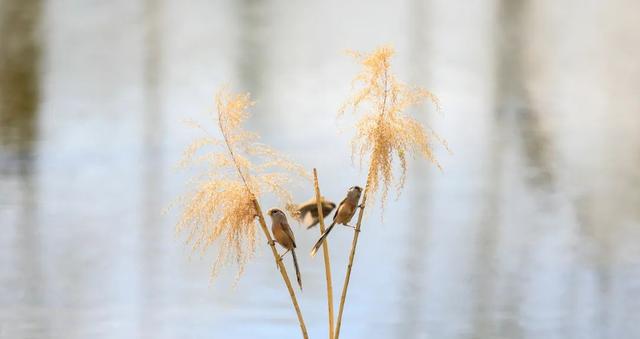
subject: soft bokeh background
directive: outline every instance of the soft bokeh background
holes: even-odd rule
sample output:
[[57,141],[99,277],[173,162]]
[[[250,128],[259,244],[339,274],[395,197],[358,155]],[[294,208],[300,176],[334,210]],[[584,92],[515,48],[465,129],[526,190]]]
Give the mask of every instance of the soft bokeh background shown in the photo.
[[[640,26],[638,1],[527,0],[429,1],[159,1],[3,0],[0,4],[0,338],[296,338],[299,330],[286,292],[264,245],[235,288],[233,270],[225,271],[212,286],[208,277],[213,254],[194,257],[173,230],[179,210],[162,211],[186,188],[185,180],[194,173],[175,169],[183,147],[198,134],[179,122],[186,117],[206,122],[213,107],[213,93],[226,82],[239,91],[250,91],[257,102],[249,127],[262,135],[263,141],[282,150],[307,167],[318,167],[324,193],[337,201],[351,184],[364,184],[364,174],[351,164],[348,145],[352,118],[337,120],[334,113],[347,95],[357,65],[342,52],[347,48],[368,51],[385,42],[397,47],[394,68],[402,80],[431,89],[443,101],[442,115],[427,106],[413,111],[449,141],[453,154],[436,149],[445,170],[441,173],[423,160],[413,161],[404,195],[388,204],[384,220],[375,212],[367,216],[359,245],[342,331],[344,338],[640,338]],[[305,287],[301,302],[312,338],[326,337],[326,310],[322,260],[304,254],[318,235],[296,227]],[[331,238],[335,286],[341,286],[352,232],[342,227]],[[311,185],[305,183],[294,190],[298,200],[308,199]]]

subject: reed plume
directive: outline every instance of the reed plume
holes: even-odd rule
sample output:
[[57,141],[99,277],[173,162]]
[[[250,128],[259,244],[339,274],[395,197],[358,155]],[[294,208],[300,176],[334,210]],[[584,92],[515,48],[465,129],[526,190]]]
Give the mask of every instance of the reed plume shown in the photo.
[[277,265],[290,295],[304,338],[308,338],[305,325],[296,297],[286,270],[276,249],[259,204],[257,200],[269,192],[275,194],[284,206],[293,206],[291,196],[286,188],[291,174],[307,175],[302,167],[293,163],[266,145],[258,143],[258,135],[243,129],[242,125],[249,117],[248,108],[254,105],[248,94],[232,94],[224,88],[216,94],[217,124],[223,139],[214,138],[201,124],[190,122],[191,126],[203,132],[204,136],[196,140],[186,149],[181,164],[185,166],[204,163],[207,167],[207,172],[195,179],[193,191],[183,199],[184,209],[177,229],[188,233],[188,241],[195,249],[203,252],[215,243],[219,243],[218,253],[212,269],[212,279],[216,275],[221,267],[233,261],[238,265],[238,276],[242,273],[247,262],[253,256],[256,246],[256,225],[261,227],[274,256]]
[[356,124],[356,133],[351,142],[352,150],[352,159],[358,158],[361,166],[365,157],[369,157],[369,167],[366,191],[370,198],[382,189],[381,203],[384,204],[394,180],[393,169],[394,159],[399,160],[400,174],[396,184],[398,196],[405,184],[407,169],[407,156],[411,154],[419,154],[441,168],[432,150],[432,144],[435,140],[448,149],[446,142],[427,125],[426,129],[419,121],[405,113],[407,108],[429,101],[435,105],[436,110],[440,111],[439,99],[432,93],[422,88],[410,86],[399,81],[390,71],[391,61],[394,51],[392,47],[384,46],[369,54],[350,52],[361,64],[363,70],[353,79],[353,85],[360,87],[342,106],[339,112],[339,116],[350,110],[354,113],[363,112]]
[[356,133],[352,141],[352,158],[358,158],[361,165],[365,158],[369,158],[368,175],[355,230],[339,306],[334,339],[338,339],[342,322],[343,311],[363,216],[368,197],[373,198],[381,190],[380,202],[383,208],[390,188],[394,182],[393,167],[396,158],[399,162],[400,174],[395,187],[399,196],[405,183],[407,168],[407,156],[413,154],[421,155],[441,168],[433,153],[432,146],[433,141],[439,142],[448,149],[446,142],[430,128],[426,128],[415,119],[404,113],[407,108],[428,101],[432,102],[440,111],[439,101],[435,95],[424,89],[407,85],[399,81],[390,71],[391,61],[394,51],[392,47],[384,46],[369,54],[351,52],[361,65],[363,70],[354,78],[354,86],[358,87],[353,96],[347,100],[340,110],[339,116],[349,109],[355,113],[364,111],[356,125]]

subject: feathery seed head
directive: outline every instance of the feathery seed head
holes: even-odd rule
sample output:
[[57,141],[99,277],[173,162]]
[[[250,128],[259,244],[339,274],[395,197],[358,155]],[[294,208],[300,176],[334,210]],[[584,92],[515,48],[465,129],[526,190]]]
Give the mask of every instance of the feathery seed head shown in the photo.
[[346,101],[340,110],[340,116],[349,108],[355,112],[364,111],[356,126],[356,133],[352,141],[352,158],[359,158],[360,164],[368,156],[370,162],[366,188],[366,194],[375,195],[377,191],[382,191],[381,203],[383,207],[389,190],[394,180],[393,171],[394,159],[398,159],[401,171],[396,187],[399,196],[405,182],[407,166],[407,155],[412,154],[420,154],[441,168],[433,153],[432,144],[434,139],[448,149],[445,141],[429,128],[425,129],[417,120],[405,114],[405,110],[411,106],[420,104],[426,100],[430,101],[440,110],[439,102],[436,96],[425,89],[412,87],[398,81],[391,72],[391,58],[395,52],[392,47],[384,46],[369,54],[354,52],[350,53],[361,63],[362,69],[352,82],[357,88],[353,96]]
[[248,94],[233,94],[223,88],[216,96],[217,126],[223,136],[221,140],[211,135],[207,129],[192,121],[190,125],[202,131],[205,136],[195,140],[185,151],[181,164],[185,166],[201,163],[207,164],[207,172],[195,179],[193,191],[182,199],[184,207],[177,229],[188,234],[187,240],[195,250],[203,252],[216,242],[219,246],[218,253],[212,269],[212,278],[216,275],[221,267],[231,261],[235,261],[239,268],[238,276],[242,273],[246,264],[255,252],[257,212],[253,201],[268,193],[274,193],[284,205],[292,204],[292,197],[286,187],[290,182],[290,174],[307,175],[302,167],[292,162],[269,147],[258,143],[259,135],[243,130],[242,123],[250,117],[247,109],[253,105]]

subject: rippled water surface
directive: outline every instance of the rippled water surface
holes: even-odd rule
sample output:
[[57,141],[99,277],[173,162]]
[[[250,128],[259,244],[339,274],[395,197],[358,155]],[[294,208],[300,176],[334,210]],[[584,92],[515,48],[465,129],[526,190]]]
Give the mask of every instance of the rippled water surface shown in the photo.
[[[5,0],[0,3],[0,338],[291,338],[299,335],[294,313],[265,245],[234,288],[234,271],[223,272],[213,285],[208,282],[213,253],[194,257],[174,231],[178,210],[163,211],[185,188],[190,172],[175,169],[183,148],[197,135],[179,122],[186,117],[205,122],[213,106],[213,92],[223,84],[251,92],[257,102],[249,127],[308,168],[318,167],[324,194],[338,200],[353,183],[364,184],[364,174],[351,164],[348,146],[352,117],[336,120],[335,113],[349,92],[350,80],[358,70],[344,49],[369,50],[383,43],[392,43],[398,51],[393,66],[401,79],[429,88],[441,98],[443,114],[428,107],[414,111],[448,140],[453,153],[437,150],[444,172],[422,161],[412,161],[406,189],[398,201],[389,201],[383,221],[377,212],[368,214],[361,234],[341,338],[640,338],[640,20],[639,1],[528,1],[524,0],[352,2],[230,1],[39,1]],[[301,302],[312,339],[326,337],[326,308],[322,259],[300,256],[305,287]],[[352,233],[346,228],[335,230],[331,243],[336,290],[342,283]],[[310,248],[318,234],[295,228],[300,248]],[[309,185],[296,188],[295,197],[306,200],[310,195]]]

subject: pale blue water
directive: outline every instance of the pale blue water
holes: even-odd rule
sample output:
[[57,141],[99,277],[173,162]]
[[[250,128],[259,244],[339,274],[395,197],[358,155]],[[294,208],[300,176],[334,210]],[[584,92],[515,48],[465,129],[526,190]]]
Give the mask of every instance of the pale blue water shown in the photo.
[[[444,173],[422,161],[413,161],[404,195],[388,204],[383,223],[376,212],[368,215],[361,235],[341,338],[639,338],[640,334],[640,62],[640,4],[634,1],[482,1],[453,3],[449,1],[346,2],[172,1],[4,1],[0,10],[0,338],[294,338],[300,336],[295,316],[266,246],[262,246],[235,288],[231,270],[209,285],[209,269],[213,254],[194,258],[174,232],[177,210],[161,213],[186,188],[185,181],[193,172],[175,170],[180,153],[196,134],[179,122],[185,117],[203,121],[213,108],[213,93],[226,82],[235,89],[251,92],[257,103],[249,127],[262,134],[262,140],[282,150],[308,168],[318,167],[324,195],[339,200],[347,186],[364,183],[364,173],[351,165],[348,145],[352,118],[334,119],[357,68],[344,49],[370,50],[383,43],[395,44],[398,54],[393,64],[400,78],[439,94],[444,110],[436,115],[431,107],[416,111],[449,141],[453,155],[437,149]],[[326,338],[326,310],[322,261],[300,252],[305,288],[301,301],[311,338]],[[342,283],[351,237],[349,229],[338,229],[331,239],[336,295]],[[318,234],[295,228],[300,248],[310,248]],[[302,201],[311,195],[309,183],[293,192]]]

